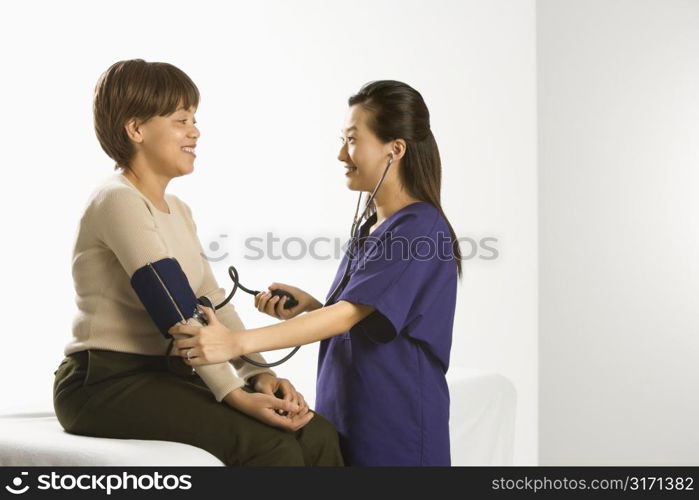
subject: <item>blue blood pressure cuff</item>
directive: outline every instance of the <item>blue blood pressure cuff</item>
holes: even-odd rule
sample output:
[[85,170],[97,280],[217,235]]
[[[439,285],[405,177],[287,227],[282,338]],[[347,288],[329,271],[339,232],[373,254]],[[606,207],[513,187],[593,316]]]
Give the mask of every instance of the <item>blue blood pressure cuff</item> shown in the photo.
[[173,338],[167,331],[178,322],[185,322],[190,318],[195,317],[205,324],[197,307],[197,298],[192,289],[185,274],[175,258],[165,258],[155,262],[149,263],[135,271],[131,279],[131,285],[161,333],[167,338]]

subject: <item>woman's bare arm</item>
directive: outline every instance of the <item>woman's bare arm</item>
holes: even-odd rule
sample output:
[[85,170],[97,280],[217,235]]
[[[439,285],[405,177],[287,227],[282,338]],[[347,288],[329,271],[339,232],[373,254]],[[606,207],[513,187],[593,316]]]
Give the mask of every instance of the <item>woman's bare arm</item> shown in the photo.
[[192,366],[199,366],[237,358],[244,354],[274,350],[312,343],[343,333],[374,311],[372,306],[356,304],[341,300],[335,304],[315,310],[274,325],[236,332],[232,332],[219,322],[211,309],[203,308],[209,324],[202,327],[178,324],[170,329],[168,333],[188,335],[190,337],[178,338],[175,342],[175,347],[183,358],[192,357],[185,361]]
[[370,306],[355,304],[341,300],[333,305],[315,310],[275,325],[252,329],[241,332],[240,344],[243,354],[254,352],[262,352],[312,343],[337,335],[346,331],[373,312],[374,308]]

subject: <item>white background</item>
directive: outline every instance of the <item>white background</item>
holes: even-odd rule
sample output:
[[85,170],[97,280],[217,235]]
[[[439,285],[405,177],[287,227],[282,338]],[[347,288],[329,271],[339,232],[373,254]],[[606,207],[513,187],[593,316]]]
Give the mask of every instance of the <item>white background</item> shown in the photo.
[[541,465],[583,464],[699,464],[699,295],[699,2],[686,0],[545,1],[538,3],[540,294],[540,459]]
[[[452,367],[482,368],[510,377],[518,392],[514,464],[697,464],[698,422],[699,256],[698,146],[699,126],[699,2],[686,0],[432,2],[267,2],[263,5],[246,3],[122,2],[111,10],[102,4],[25,2],[3,10],[0,21],[3,160],[2,299],[6,311],[4,352],[0,370],[2,408],[50,408],[53,371],[61,359],[75,309],[70,269],[73,238],[87,194],[113,170],[94,137],[90,105],[93,87],[100,73],[117,60],[137,57],[176,64],[194,79],[203,95],[197,116],[202,133],[194,175],[173,181],[169,190],[191,204],[204,246],[217,241],[230,258],[213,267],[221,283],[228,287],[226,265],[236,264],[246,285],[260,289],[274,280],[292,282],[323,298],[335,271],[337,260],[246,260],[243,242],[247,237],[346,237],[355,201],[336,158],[347,98],[368,80],[390,78],[406,81],[421,91],[429,106],[444,165],[443,205],[460,238],[498,237],[498,260],[467,259],[457,304]],[[307,346],[279,372],[292,379],[311,401],[314,394],[316,348]],[[235,304],[248,327],[269,324],[241,293]],[[537,397],[538,361],[541,401]]]
[[[6,315],[1,375],[2,407],[50,409],[53,372],[63,356],[75,310],[71,269],[72,244],[83,207],[91,190],[112,173],[112,163],[100,149],[92,128],[91,99],[96,78],[115,61],[131,58],[171,62],[189,74],[203,94],[197,117],[202,133],[193,175],[174,180],[168,189],[191,205],[203,246],[217,241],[230,258],[213,267],[220,282],[228,288],[227,265],[236,264],[247,287],[264,288],[273,280],[296,284],[322,299],[328,291],[338,260],[245,260],[244,239],[272,232],[279,238],[346,237],[357,198],[345,188],[344,171],[336,156],[348,97],[370,79],[404,80],[420,91],[427,102],[443,162],[443,207],[460,238],[497,238],[498,259],[482,260],[491,252],[480,252],[465,262],[455,319],[452,366],[489,370],[510,377],[518,393],[514,463],[533,466],[537,461],[537,283],[535,9],[534,1],[359,1],[350,2],[113,2],[23,2],[1,8],[0,33],[3,66],[0,89],[2,97],[3,183],[0,211],[3,220],[2,297]],[[304,347],[294,360],[279,369],[313,402],[317,347]],[[234,303],[249,328],[275,321],[252,310],[252,298],[241,294]]]

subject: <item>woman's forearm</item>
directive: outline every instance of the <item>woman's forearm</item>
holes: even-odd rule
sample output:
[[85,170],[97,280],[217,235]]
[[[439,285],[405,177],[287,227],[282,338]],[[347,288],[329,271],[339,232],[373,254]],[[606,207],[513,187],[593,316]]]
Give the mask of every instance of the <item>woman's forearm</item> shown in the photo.
[[374,311],[373,307],[364,305],[354,304],[344,301],[340,301],[335,304],[309,312],[278,324],[244,331],[240,333],[243,354],[268,351],[302,345],[322,340],[347,331],[353,326]]

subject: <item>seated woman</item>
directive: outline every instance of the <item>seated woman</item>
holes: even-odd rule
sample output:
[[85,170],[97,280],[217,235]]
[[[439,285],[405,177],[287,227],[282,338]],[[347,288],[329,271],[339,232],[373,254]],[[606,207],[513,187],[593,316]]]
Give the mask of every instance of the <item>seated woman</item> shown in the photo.
[[[185,73],[170,64],[146,62],[140,59],[116,62],[99,78],[94,95],[94,125],[101,146],[121,170],[93,192],[82,215],[75,243],[72,269],[78,312],[73,324],[73,337],[55,374],[54,405],[59,422],[69,433],[112,438],[165,440],[185,443],[207,450],[228,465],[343,465],[335,427],[310,409],[288,380],[277,378],[274,372],[236,359],[191,370],[171,348],[173,343],[163,334],[162,315],[147,306],[150,300],[142,282],[143,271],[151,268],[169,273],[167,280],[178,280],[179,292],[208,297],[215,305],[224,299],[224,291],[217,284],[197,236],[189,205],[165,190],[171,179],[192,173],[199,131],[193,118],[199,102],[199,90]],[[234,332],[245,329],[231,303],[218,310],[218,320]],[[187,325],[203,324],[187,315]],[[265,362],[258,353],[251,358]]]

